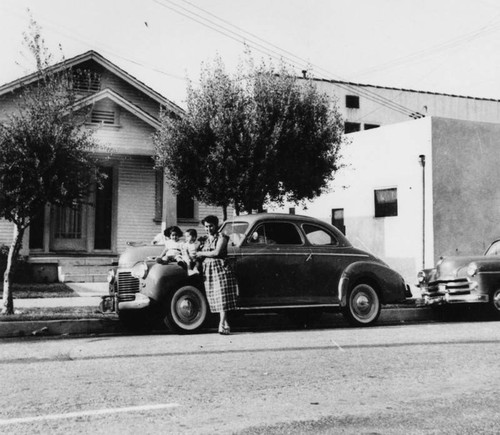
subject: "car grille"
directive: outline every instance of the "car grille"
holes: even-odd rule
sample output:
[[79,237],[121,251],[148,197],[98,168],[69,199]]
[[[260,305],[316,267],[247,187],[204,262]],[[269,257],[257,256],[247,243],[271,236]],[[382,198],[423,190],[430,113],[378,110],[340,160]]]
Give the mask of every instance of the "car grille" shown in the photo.
[[139,292],[139,279],[131,276],[131,272],[118,272],[118,301],[121,302],[127,301],[131,301],[135,299],[135,294]]
[[438,293],[448,293],[456,295],[463,294],[469,294],[471,291],[471,283],[466,279],[456,279],[458,280],[446,281],[438,281],[430,282],[426,290],[429,294]]

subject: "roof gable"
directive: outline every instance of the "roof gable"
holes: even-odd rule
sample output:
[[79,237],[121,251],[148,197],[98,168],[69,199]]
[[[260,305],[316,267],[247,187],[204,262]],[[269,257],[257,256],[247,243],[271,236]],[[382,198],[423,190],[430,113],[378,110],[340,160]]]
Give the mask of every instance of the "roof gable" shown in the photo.
[[108,99],[132,113],[139,118],[156,129],[160,128],[160,121],[149,114],[136,105],[121,96],[112,90],[108,89],[105,89],[97,93],[90,95],[78,101],[74,107],[75,111],[81,108],[95,103],[104,99]]
[[[85,62],[94,61],[102,67],[108,70],[159,104],[169,110],[179,115],[184,113],[183,109],[146,85],[93,50],[63,61],[50,67],[49,70],[55,72],[74,67]],[[0,87],[0,96],[13,91],[34,82],[39,78],[36,72],[6,84]]]

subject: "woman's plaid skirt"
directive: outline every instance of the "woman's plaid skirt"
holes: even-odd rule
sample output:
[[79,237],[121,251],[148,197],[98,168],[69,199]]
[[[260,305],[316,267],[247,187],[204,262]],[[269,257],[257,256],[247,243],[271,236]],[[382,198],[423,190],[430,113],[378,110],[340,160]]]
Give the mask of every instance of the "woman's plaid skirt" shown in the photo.
[[203,262],[204,285],[210,309],[212,313],[217,313],[223,311],[228,311],[236,309],[238,292],[238,287],[235,275],[224,259],[216,258],[205,258]]

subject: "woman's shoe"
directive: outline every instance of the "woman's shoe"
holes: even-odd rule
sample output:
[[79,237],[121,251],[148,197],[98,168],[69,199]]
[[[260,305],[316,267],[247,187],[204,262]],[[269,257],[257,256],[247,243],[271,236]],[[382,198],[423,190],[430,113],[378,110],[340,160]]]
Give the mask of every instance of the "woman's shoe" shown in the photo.
[[222,335],[230,335],[230,329],[229,327],[219,326],[218,332]]

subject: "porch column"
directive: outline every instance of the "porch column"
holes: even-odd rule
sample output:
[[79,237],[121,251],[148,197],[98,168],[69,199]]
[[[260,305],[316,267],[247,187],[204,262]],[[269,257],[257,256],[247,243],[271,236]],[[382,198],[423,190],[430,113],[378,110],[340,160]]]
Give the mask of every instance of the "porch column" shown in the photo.
[[177,224],[177,196],[170,185],[165,180],[164,184],[163,195],[163,218],[162,227],[165,228]]

